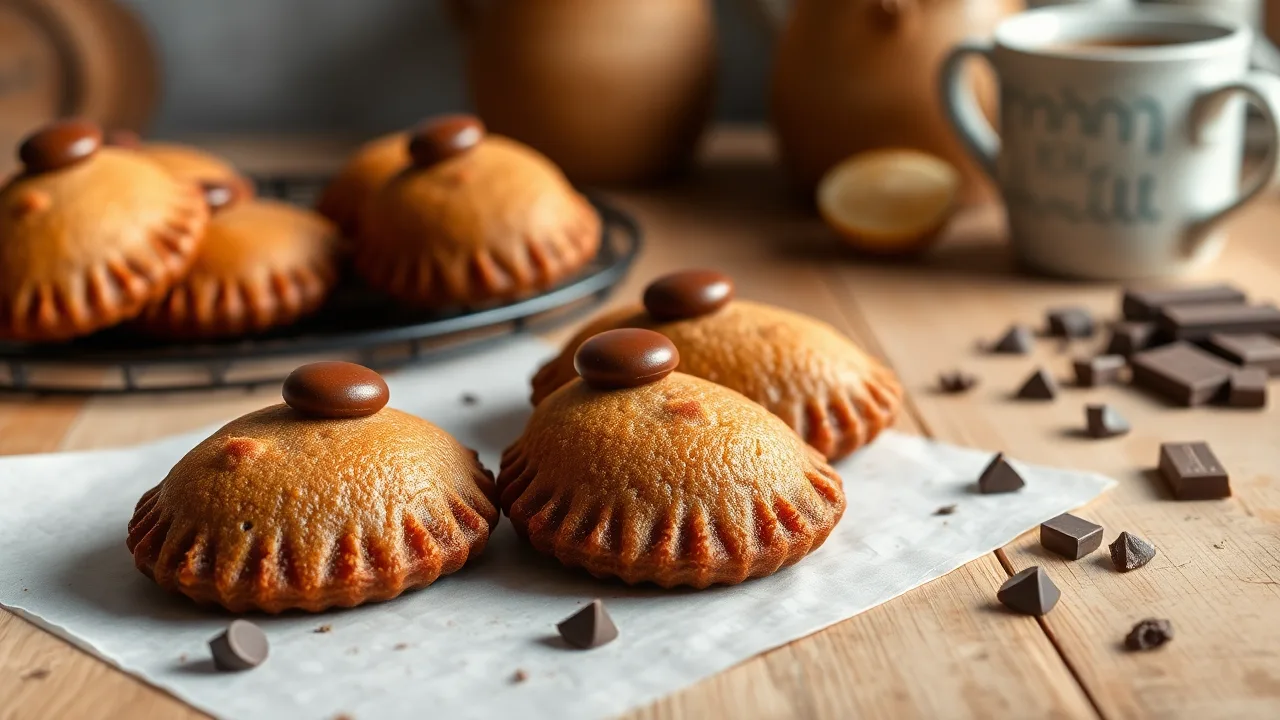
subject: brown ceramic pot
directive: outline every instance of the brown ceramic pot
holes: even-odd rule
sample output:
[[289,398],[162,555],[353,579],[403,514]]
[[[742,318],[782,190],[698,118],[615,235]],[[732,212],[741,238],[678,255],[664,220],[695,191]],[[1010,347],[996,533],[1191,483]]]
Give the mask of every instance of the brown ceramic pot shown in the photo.
[[469,81],[477,111],[491,131],[521,140],[548,155],[577,183],[643,183],[668,176],[689,164],[710,112],[715,72],[714,18],[708,0],[460,0],[454,3],[469,30]]
[[[966,182],[965,200],[975,200],[990,196],[988,181],[967,154],[944,117],[937,88],[939,65],[953,45],[969,36],[990,34],[999,20],[1024,8],[1022,0],[798,0],[778,46],[772,89],[772,118],[782,158],[798,185],[810,191],[832,165],[853,154],[878,147],[912,147],[943,157],[958,167]],[[989,69],[978,67],[973,74],[978,96],[990,111],[997,95]]]

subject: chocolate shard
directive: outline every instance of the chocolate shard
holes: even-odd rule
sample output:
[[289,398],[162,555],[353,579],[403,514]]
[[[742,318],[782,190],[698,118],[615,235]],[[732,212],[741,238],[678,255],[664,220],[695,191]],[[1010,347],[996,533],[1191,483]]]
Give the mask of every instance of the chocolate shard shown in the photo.
[[983,471],[978,480],[977,485],[980,494],[995,494],[1016,492],[1025,486],[1025,482],[1018,472],[1011,466],[1005,458],[1003,453],[998,453]]
[[1125,357],[1121,355],[1101,355],[1090,358],[1072,361],[1077,384],[1082,387],[1093,387],[1116,382],[1120,379],[1121,373],[1127,364]]
[[1169,642],[1173,637],[1173,630],[1171,622],[1165,619],[1148,618],[1136,623],[1126,637],[1124,643],[1126,648],[1132,651],[1145,651],[1157,648]]
[[220,671],[229,672],[243,671],[257,667],[267,660],[269,652],[269,644],[265,634],[257,625],[245,620],[233,620],[225,631],[209,641],[215,667]]
[[1136,354],[1131,359],[1133,384],[1163,396],[1175,404],[1190,407],[1206,403],[1219,394],[1225,387],[1235,366],[1188,343],[1181,342]]
[[1029,400],[1055,400],[1058,390],[1057,383],[1045,369],[1039,367],[1021,386],[1016,395],[1018,399]]
[[595,599],[591,603],[557,625],[557,629],[562,638],[569,644],[580,649],[593,649],[609,643],[618,637],[619,632],[600,599]]
[[1231,407],[1260,409],[1267,407],[1268,397],[1267,384],[1268,374],[1263,368],[1245,368],[1234,372],[1228,383],[1228,403]]
[[1125,292],[1122,302],[1122,311],[1126,320],[1149,320],[1157,318],[1164,308],[1180,305],[1187,305],[1221,303],[1232,303],[1243,304],[1247,299],[1243,292],[1226,284],[1163,289],[1130,289]]
[[939,375],[939,387],[942,392],[952,394],[959,394],[967,392],[977,385],[978,379],[975,375],[960,370],[956,370],[943,373]]
[[1203,341],[1215,334],[1280,334],[1280,308],[1270,304],[1246,305],[1235,303],[1219,304],[1174,306],[1162,310],[1159,321],[1159,329],[1161,333],[1176,340]]
[[1252,334],[1217,334],[1211,335],[1206,345],[1208,350],[1238,365],[1254,368],[1261,368],[1271,375],[1280,375],[1280,340],[1270,335],[1256,333]]
[[1060,597],[1060,591],[1041,567],[1034,566],[1018,573],[1005,582],[996,594],[1000,602],[1012,611],[1027,615],[1043,616],[1053,609]]
[[1187,500],[1221,499],[1231,496],[1229,476],[1208,445],[1203,442],[1161,444],[1158,470],[1170,485],[1177,500]]
[[1157,325],[1153,322],[1126,321],[1117,323],[1112,326],[1111,334],[1106,351],[1107,355],[1120,355],[1127,358],[1136,353],[1154,346]]
[[1101,547],[1103,527],[1068,513],[1064,513],[1040,525],[1040,543],[1045,549],[1072,560],[1079,560]]
[[1086,431],[1089,436],[1096,439],[1103,439],[1115,437],[1127,434],[1131,429],[1130,423],[1117,411],[1108,404],[1086,405]]
[[1079,307],[1065,307],[1050,309],[1047,314],[1048,330],[1051,336],[1071,339],[1093,337],[1096,328],[1093,316],[1087,309]]
[[1033,332],[1026,325],[1016,324],[1011,326],[996,344],[991,348],[994,353],[1026,355],[1032,351],[1034,344]]
[[1156,548],[1143,539],[1127,532],[1121,533],[1109,546],[1110,555],[1115,569],[1120,572],[1127,572],[1142,567],[1151,561],[1157,553]]

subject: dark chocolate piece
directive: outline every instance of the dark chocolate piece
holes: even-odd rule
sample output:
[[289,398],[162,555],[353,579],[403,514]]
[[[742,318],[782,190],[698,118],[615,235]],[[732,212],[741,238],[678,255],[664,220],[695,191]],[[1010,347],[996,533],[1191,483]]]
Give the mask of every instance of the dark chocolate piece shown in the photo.
[[607,644],[618,637],[618,629],[605,609],[601,600],[597,599],[557,625],[557,629],[562,638],[572,646],[582,649],[591,649]]
[[1141,538],[1126,532],[1122,532],[1109,547],[1110,555],[1115,569],[1120,572],[1127,572],[1142,567],[1151,561],[1157,553],[1156,549],[1148,542]]
[[1022,355],[1029,354],[1033,348],[1034,344],[1033,334],[1029,327],[1019,324],[1012,325],[992,348],[992,352],[1003,354],[1017,354]]
[[1072,560],[1078,560],[1101,547],[1103,527],[1068,513],[1064,513],[1040,525],[1040,543],[1045,549]]
[[427,168],[467,152],[479,144],[485,138],[486,130],[482,121],[476,116],[462,114],[440,116],[429,120],[412,132],[407,150],[416,168]]
[[1159,330],[1173,340],[1203,341],[1215,334],[1246,334],[1257,333],[1280,334],[1280,308],[1270,304],[1248,305],[1230,304],[1193,305],[1169,307],[1162,311],[1159,322]]
[[1160,452],[1159,471],[1170,485],[1177,499],[1184,500],[1220,499],[1231,496],[1229,476],[1206,443],[1202,442],[1186,443],[1167,443],[1161,445]]
[[581,344],[575,354],[574,363],[575,369],[587,384],[596,389],[616,389],[636,387],[661,380],[674,371],[680,361],[676,346],[665,336],[651,330],[627,328],[607,331],[593,336]]
[[1127,321],[1115,323],[1112,327],[1110,339],[1106,351],[1107,355],[1119,355],[1127,357],[1153,346],[1157,327],[1155,322]]
[[1086,405],[1086,429],[1089,436],[1096,439],[1103,439],[1115,437],[1127,434],[1131,429],[1130,423],[1113,408],[1109,405]]
[[978,383],[978,379],[975,375],[959,370],[940,373],[939,380],[939,387],[942,392],[952,394],[960,394],[968,391],[975,387]]
[[1169,642],[1173,637],[1173,629],[1170,620],[1150,618],[1141,621],[1134,625],[1126,637],[1124,643],[1126,648],[1132,651],[1143,651],[1155,649]]
[[954,514],[958,506],[955,504],[949,504],[938,508],[933,514],[936,516],[946,516]]
[[1028,378],[1017,392],[1017,398],[1025,400],[1055,400],[1058,390],[1057,383],[1046,370],[1040,368]]
[[472,406],[479,404],[479,397],[472,393],[463,393],[460,398],[463,405]]
[[1011,610],[1026,615],[1043,616],[1053,609],[1060,597],[1060,591],[1041,567],[1035,566],[1017,573],[1003,584],[996,595],[999,601]]
[[1071,339],[1093,337],[1096,327],[1092,314],[1086,309],[1079,307],[1052,308],[1047,312],[1048,329],[1051,336]]
[[93,156],[103,145],[103,131],[92,122],[76,119],[65,119],[50,123],[25,138],[18,148],[18,157],[29,174],[53,172],[69,167]]
[[372,415],[385,407],[389,399],[389,387],[376,371],[354,363],[335,361],[325,361],[301,366],[292,372],[284,382],[282,393],[284,401],[293,409],[308,416],[320,418],[352,418]]
[[1244,303],[1247,299],[1243,292],[1226,284],[1171,289],[1129,290],[1125,292],[1122,303],[1122,310],[1126,320],[1155,320],[1165,308],[1181,305],[1224,303]]
[[1073,367],[1077,383],[1080,387],[1093,387],[1116,382],[1120,379],[1121,372],[1127,364],[1124,355],[1099,355],[1091,358],[1073,361]]
[[1188,343],[1180,342],[1134,355],[1131,360],[1133,384],[1164,396],[1174,403],[1190,407],[1206,403],[1219,394],[1226,385],[1235,366]]
[[674,321],[694,318],[714,313],[729,303],[734,295],[734,285],[732,279],[722,273],[711,270],[686,270],[661,277],[650,284],[644,292],[643,303],[649,315],[660,321]]
[[1014,492],[1025,486],[1025,482],[1017,471],[1006,460],[1003,453],[998,453],[983,471],[978,480],[977,486],[980,493],[985,494],[994,494]]
[[259,627],[248,621],[239,619],[231,622],[227,629],[209,642],[215,666],[218,670],[226,672],[242,671],[254,668],[266,661],[269,653],[269,646],[266,635]]
[[1266,408],[1268,396],[1267,389],[1268,373],[1260,368],[1246,368],[1233,372],[1228,384],[1228,404],[1233,407],[1244,408]]
[[1260,368],[1272,375],[1280,375],[1280,339],[1264,334],[1216,334],[1209,337],[1206,347],[1211,351],[1239,365]]

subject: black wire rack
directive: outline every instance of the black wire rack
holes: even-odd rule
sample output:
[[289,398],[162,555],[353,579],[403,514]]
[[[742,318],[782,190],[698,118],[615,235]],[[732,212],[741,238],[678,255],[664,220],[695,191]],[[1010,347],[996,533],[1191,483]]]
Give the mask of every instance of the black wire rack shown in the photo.
[[[602,303],[627,274],[643,244],[642,231],[635,218],[597,197],[590,198],[602,218],[603,236],[599,255],[573,278],[544,293],[497,306],[432,315],[410,312],[353,282],[341,284],[320,312],[294,325],[251,338],[199,343],[163,342],[134,335],[122,327],[65,343],[43,344],[0,342],[0,394],[74,395],[155,393],[255,387],[279,382],[299,363],[316,359],[353,358],[379,370],[461,354],[530,330],[548,328],[582,315]],[[324,177],[254,177],[260,195],[310,206],[324,185]]]

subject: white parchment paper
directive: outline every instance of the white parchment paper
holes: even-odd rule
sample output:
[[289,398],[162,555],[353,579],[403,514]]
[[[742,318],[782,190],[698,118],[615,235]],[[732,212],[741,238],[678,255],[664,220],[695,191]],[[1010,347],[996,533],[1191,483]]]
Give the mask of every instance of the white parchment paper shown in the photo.
[[[129,449],[2,458],[0,462],[0,604],[139,677],[217,716],[229,718],[329,718],[345,712],[355,718],[590,718],[611,715],[654,700],[760,653],[860,613],[994,550],[1040,522],[1090,501],[1114,483],[1099,475],[1018,465],[1029,485],[1017,494],[975,495],[971,486],[991,455],[892,433],[838,466],[849,498],[847,514],[823,547],[798,565],[765,579],[701,592],[632,588],[567,571],[521,546],[504,519],[481,562],[428,588],[387,603],[332,613],[254,618],[270,636],[271,658],[257,670],[238,674],[214,673],[206,643],[230,618],[162,592],[135,570],[123,538],[135,501],[207,432],[203,431]],[[484,354],[447,361],[391,376],[392,405],[431,419],[477,450],[495,471],[501,450],[518,435],[528,415],[528,377],[552,349],[534,340],[520,338]],[[591,651],[570,650],[557,639],[553,625],[594,597],[602,597],[622,632],[616,643]],[[957,504],[950,516],[935,516],[936,508]],[[480,398],[473,406],[460,402],[464,391]]]

